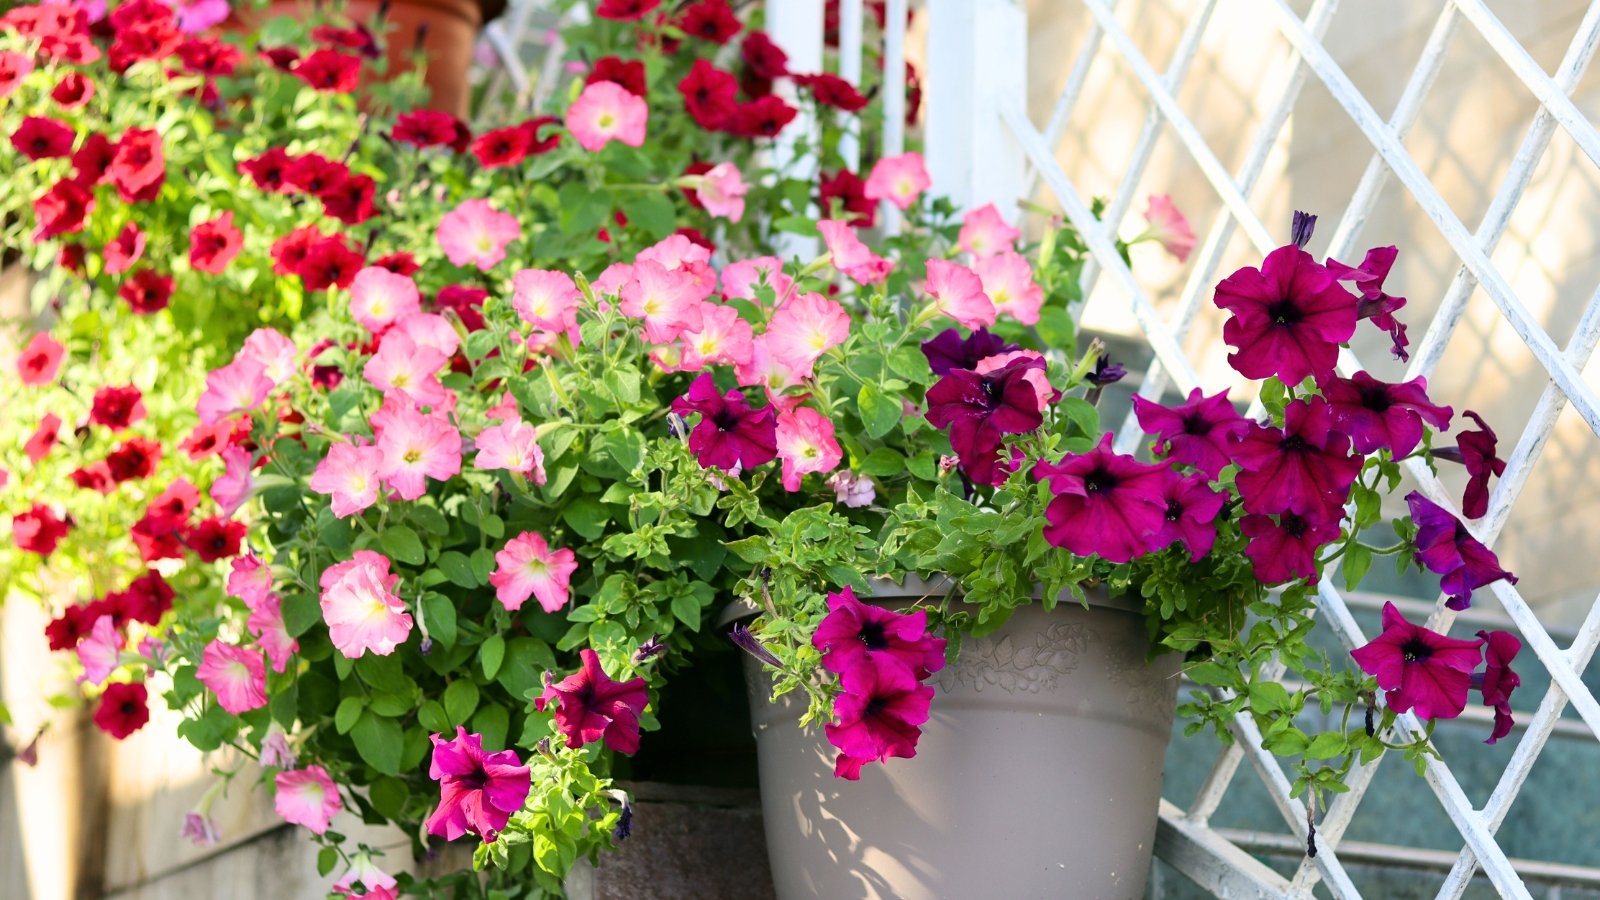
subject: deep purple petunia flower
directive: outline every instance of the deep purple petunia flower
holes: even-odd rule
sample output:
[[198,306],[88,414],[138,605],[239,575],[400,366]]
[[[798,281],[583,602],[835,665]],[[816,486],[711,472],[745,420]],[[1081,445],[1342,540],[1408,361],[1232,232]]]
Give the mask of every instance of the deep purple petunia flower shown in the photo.
[[1393,296],[1383,292],[1383,284],[1397,256],[1397,249],[1392,246],[1369,249],[1360,267],[1352,267],[1329,258],[1325,265],[1337,280],[1354,282],[1356,288],[1361,294],[1357,315],[1358,320],[1368,320],[1391,336],[1392,344],[1391,352],[1399,360],[1408,361],[1406,326],[1394,318],[1393,314],[1407,304],[1406,298]]
[[1418,561],[1429,570],[1441,576],[1441,589],[1452,597],[1446,604],[1451,609],[1464,610],[1471,606],[1471,591],[1503,579],[1515,585],[1519,579],[1502,569],[1495,554],[1473,537],[1460,520],[1415,490],[1405,496],[1417,529],[1416,541]]
[[1248,378],[1260,379],[1276,375],[1287,385],[1296,385],[1309,376],[1331,374],[1337,359],[1338,346],[1353,336],[1357,314],[1357,299],[1339,285],[1326,268],[1292,244],[1269,253],[1260,269],[1245,266],[1217,285],[1214,301],[1217,306],[1233,313],[1224,326],[1224,341],[1238,351],[1229,355],[1230,365]]
[[1332,410],[1334,426],[1349,435],[1356,452],[1365,455],[1383,447],[1390,448],[1394,459],[1406,457],[1422,441],[1424,421],[1441,431],[1448,429],[1452,413],[1451,407],[1432,405],[1426,394],[1426,379],[1420,376],[1409,381],[1395,384],[1379,381],[1364,371],[1357,371],[1351,379],[1337,378],[1329,379],[1321,385],[1322,392]]
[[1479,630],[1477,634],[1485,643],[1485,671],[1471,675],[1471,687],[1480,691],[1484,704],[1494,708],[1495,714],[1492,734],[1484,743],[1493,744],[1509,733],[1514,723],[1508,697],[1521,683],[1520,676],[1510,668],[1510,664],[1520,651],[1522,642],[1508,632]]
[[1349,453],[1350,437],[1332,429],[1332,411],[1321,398],[1295,400],[1286,407],[1284,429],[1251,424],[1245,436],[1234,444],[1233,458],[1242,468],[1235,481],[1247,512],[1272,514],[1292,512],[1337,520],[1364,462]]
[[928,361],[932,374],[943,376],[956,369],[974,369],[978,362],[986,358],[1020,349],[1017,345],[1011,344],[984,329],[977,329],[964,339],[957,328],[949,328],[921,344],[922,351]]
[[574,749],[603,738],[607,748],[627,754],[637,753],[640,743],[639,720],[648,701],[646,683],[641,676],[621,683],[611,679],[602,668],[597,655],[591,648],[579,650],[581,669],[561,682],[547,683],[542,695],[535,700],[535,707],[542,712],[552,700],[557,704],[554,716],[555,727],[567,738],[567,746]]
[[948,428],[952,447],[960,461],[963,472],[976,483],[997,484],[1006,476],[998,461],[1002,435],[1026,433],[1039,427],[1043,420],[1036,388],[1025,376],[1031,371],[1043,369],[1046,365],[1041,357],[1020,357],[984,375],[965,369],[952,369],[926,393],[927,421],[937,427]]
[[1478,425],[1479,430],[1464,432],[1457,436],[1458,446],[1453,448],[1440,448],[1432,451],[1434,456],[1463,464],[1467,469],[1469,480],[1463,499],[1463,512],[1469,519],[1481,518],[1487,511],[1489,478],[1503,475],[1507,463],[1497,457],[1497,436],[1477,412],[1468,410],[1463,413]]
[[1035,469],[1036,478],[1047,479],[1054,497],[1047,507],[1044,535],[1049,543],[1079,556],[1095,555],[1113,563],[1122,563],[1165,546],[1158,538],[1165,526],[1166,504],[1165,485],[1172,472],[1165,464],[1143,464],[1131,456],[1117,454],[1111,449],[1112,435],[1105,434],[1096,449],[1082,455],[1066,455],[1059,463],[1040,462]]
[[1298,248],[1303,249],[1309,242],[1313,235],[1318,216],[1299,210],[1294,210],[1292,214],[1291,239],[1292,244]]
[[1376,677],[1379,687],[1387,692],[1386,700],[1389,708],[1401,713],[1411,710],[1422,719],[1447,719],[1457,717],[1466,706],[1472,673],[1482,658],[1482,642],[1454,639],[1406,621],[1391,601],[1385,604],[1382,615],[1383,632],[1367,644],[1350,652],[1363,672]]
[[1321,548],[1339,537],[1340,531],[1337,519],[1328,518],[1318,511],[1304,515],[1287,511],[1274,519],[1268,516],[1257,514],[1245,516],[1240,523],[1241,532],[1251,539],[1245,554],[1252,562],[1253,574],[1258,582],[1269,586],[1291,581],[1315,578],[1317,554]]
[[811,642],[822,654],[822,665],[828,672],[845,673],[860,665],[903,668],[919,681],[944,667],[946,640],[928,635],[925,610],[904,614],[861,603],[848,585],[844,590],[827,596],[829,613],[819,624]]
[[1184,477],[1174,474],[1167,479],[1164,491],[1165,508],[1163,526],[1152,542],[1156,546],[1166,547],[1181,541],[1190,554],[1192,562],[1197,562],[1209,552],[1216,539],[1216,519],[1227,499],[1227,493],[1212,490],[1206,477],[1197,474]]
[[1198,387],[1190,392],[1186,403],[1170,409],[1136,395],[1133,399],[1134,409],[1142,429],[1157,438],[1156,452],[1166,455],[1170,462],[1192,465],[1214,479],[1231,461],[1232,441],[1244,435],[1250,423],[1228,402],[1226,390],[1207,398]]
[[682,416],[695,412],[700,413],[700,419],[689,435],[689,446],[703,468],[714,467],[729,471],[740,465],[747,470],[771,461],[777,456],[776,435],[776,413],[771,406],[757,410],[750,407],[739,390],[731,390],[725,395],[718,393],[711,373],[704,373],[694,381],[686,395],[672,400],[672,411]]
[[863,665],[850,670],[842,680],[844,691],[835,698],[833,711],[837,721],[824,726],[826,737],[840,752],[836,759],[835,776],[849,780],[859,780],[862,765],[875,761],[887,761],[890,757],[914,758],[922,724],[928,720],[934,689],[919,682],[904,668]]
[[514,751],[484,752],[480,734],[469,734],[459,725],[457,736],[448,742],[439,734],[431,735],[433,752],[429,775],[441,785],[441,802],[426,822],[427,832],[453,841],[470,831],[487,841],[492,841],[497,833],[505,828],[510,816],[521,810],[531,787],[530,769],[521,763]]

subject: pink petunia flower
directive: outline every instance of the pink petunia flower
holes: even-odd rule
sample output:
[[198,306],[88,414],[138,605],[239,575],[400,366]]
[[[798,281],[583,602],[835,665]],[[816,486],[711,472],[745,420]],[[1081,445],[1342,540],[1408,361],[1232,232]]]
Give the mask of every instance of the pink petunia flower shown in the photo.
[[255,609],[272,593],[273,581],[270,566],[252,552],[248,552],[231,560],[229,575],[226,581],[226,590],[229,596],[236,597],[245,603],[248,608]]
[[384,336],[377,352],[365,364],[362,371],[366,380],[387,395],[398,394],[420,407],[438,407],[446,405],[448,392],[436,375],[448,362],[448,357],[434,348],[420,346],[403,334],[392,331]]
[[426,492],[426,477],[444,481],[460,472],[461,440],[458,430],[447,420],[440,416],[424,414],[414,409],[401,407],[382,419],[382,427],[376,425],[378,449],[382,452],[382,460],[376,474],[404,500],[415,500]]
[[883,281],[893,267],[893,263],[872,253],[856,235],[854,230],[848,223],[832,220],[821,220],[817,225],[831,256],[834,267],[840,272],[859,284],[866,285]]
[[487,427],[480,432],[476,440],[477,452],[474,463],[476,468],[486,470],[501,469],[527,475],[535,484],[542,485],[546,482],[543,453],[537,442],[537,432],[532,426],[514,417],[495,425]]
[[970,329],[986,328],[996,323],[997,315],[995,305],[985,293],[981,279],[972,269],[947,260],[929,258],[926,264],[928,277],[925,288],[928,294],[934,298],[938,311]]
[[920,153],[907,152],[898,156],[881,158],[874,166],[865,184],[864,193],[867,198],[873,200],[887,200],[902,210],[908,209],[922,192],[932,184]]
[[1024,257],[1008,250],[976,260],[972,268],[980,280],[982,292],[989,298],[997,312],[1010,315],[1023,325],[1037,325],[1044,299],[1042,288],[1034,281],[1032,269]]
[[194,811],[185,813],[184,823],[180,830],[179,836],[199,847],[207,847],[216,845],[221,839],[221,833],[214,821],[208,814]]
[[22,384],[28,386],[44,386],[54,381],[59,370],[66,348],[47,332],[36,332],[17,358],[17,368]]
[[715,290],[716,274],[710,265],[710,249],[691,240],[682,234],[674,234],[640,251],[635,258],[636,263],[646,261],[655,263],[669,271],[686,273],[692,277],[702,297],[708,296]]
[[505,827],[511,815],[521,810],[531,788],[531,773],[512,750],[485,752],[480,734],[469,734],[459,725],[456,737],[446,741],[439,733],[429,736],[433,746],[429,777],[441,783],[441,803],[426,821],[427,833],[454,840],[470,832],[489,842]]
[[117,667],[124,644],[124,638],[117,630],[111,615],[100,615],[95,621],[87,636],[80,641],[76,649],[77,654],[84,671],[78,676],[77,683],[101,684]]
[[260,653],[227,644],[215,638],[205,648],[195,677],[217,696],[219,704],[229,713],[237,715],[266,705],[265,668]]
[[753,334],[751,325],[740,317],[737,308],[707,303],[702,307],[702,326],[698,329],[682,333],[683,353],[678,369],[684,371],[700,371],[712,365],[721,364],[737,366],[746,364],[751,357]]
[[835,439],[833,422],[817,411],[807,406],[778,414],[776,429],[776,443],[779,456],[782,460],[782,483],[787,491],[799,491],[805,474],[830,472],[842,460],[842,450]]
[[1016,241],[1021,235],[1020,231],[1007,223],[993,203],[988,203],[983,206],[968,212],[965,216],[958,237],[958,247],[978,260],[998,254],[1012,252]]
[[362,885],[366,892],[363,896],[373,899],[376,891],[392,891],[398,886],[396,879],[378,867],[368,852],[356,852],[350,859],[350,867],[333,886],[333,891],[354,896],[353,885],[358,882]]
[[328,830],[332,817],[343,808],[337,789],[325,769],[314,765],[302,769],[278,772],[274,779],[276,789],[275,810],[285,822],[304,826],[319,836]]
[[376,446],[357,446],[349,444],[335,444],[330,447],[328,455],[317,466],[309,483],[310,488],[319,493],[332,496],[332,510],[335,516],[342,518],[360,512],[374,504],[378,498],[379,480],[378,472],[383,462],[383,452]]
[[298,351],[294,341],[272,328],[259,328],[252,332],[236,355],[235,360],[248,360],[260,363],[266,376],[276,387],[293,377],[298,370],[296,359]]
[[815,361],[826,351],[843,343],[849,335],[850,318],[841,305],[814,293],[806,293],[790,299],[777,308],[768,325],[765,334],[767,348],[779,362],[805,377],[811,376]]
[[496,589],[496,597],[508,611],[517,611],[530,596],[535,597],[546,612],[556,612],[568,603],[570,579],[577,568],[575,554],[568,548],[552,550],[541,535],[531,532],[524,532],[509,541],[504,549],[495,554],[497,569],[490,577],[490,582]]
[[565,124],[577,142],[588,151],[597,152],[613,139],[628,146],[639,147],[644,143],[649,109],[646,101],[619,85],[608,81],[589,84],[567,110]]
[[687,331],[698,331],[703,325],[703,306],[706,293],[699,288],[695,278],[689,273],[668,270],[656,262],[642,259],[634,265],[633,277],[622,289],[619,309],[624,315],[643,319],[644,340],[657,344],[668,344]]
[[765,389],[769,399],[775,406],[788,405],[797,405],[799,399],[783,396],[783,392],[802,383],[803,374],[780,360],[770,348],[776,337],[763,333],[752,340],[751,351],[747,362],[736,365],[735,373],[740,386],[760,386]]
[[198,401],[196,408],[201,424],[211,425],[235,413],[251,411],[261,404],[276,386],[266,372],[266,367],[258,360],[250,358],[237,358],[228,364],[212,371],[207,376],[206,389]]
[[858,475],[848,470],[840,470],[829,477],[826,483],[828,487],[834,491],[836,500],[848,508],[863,508],[871,505],[875,499],[875,485],[871,478],[863,475]]
[[1152,194],[1148,198],[1147,207],[1144,216],[1149,226],[1140,239],[1155,240],[1181,263],[1186,262],[1196,243],[1196,236],[1188,220],[1176,206],[1169,195]]
[[293,768],[296,762],[297,755],[289,741],[285,730],[275,720],[268,724],[267,732],[262,739],[258,763],[263,767],[286,769]]
[[254,604],[246,623],[247,630],[256,640],[258,645],[266,654],[275,672],[284,672],[293,654],[299,650],[298,641],[288,633],[282,614],[281,599],[276,593],[269,593]]
[[[356,321],[374,333],[380,332],[404,316],[420,311],[420,294],[414,281],[408,276],[398,274],[378,266],[369,266],[359,271],[350,285],[350,309]],[[441,221],[441,244],[444,225]]]
[[226,467],[224,474],[213,481],[209,494],[218,505],[223,516],[231,516],[249,497],[253,488],[251,453],[240,446],[228,446],[220,453]]
[[580,345],[581,339],[576,316],[582,297],[571,277],[559,271],[524,269],[513,275],[512,305],[520,318],[537,330],[552,334],[565,334],[573,346]]
[[440,220],[436,234],[436,239],[449,261],[457,266],[473,265],[483,271],[490,271],[505,258],[507,245],[521,238],[520,224],[515,216],[497,211],[485,199],[471,199],[463,202]]
[[322,589],[320,604],[334,647],[347,658],[358,658],[369,651],[377,655],[388,655],[409,636],[413,623],[401,598],[393,592],[399,576],[389,574],[389,559],[372,551],[356,551],[352,560],[332,566],[323,572],[319,584]]
[[745,196],[748,190],[737,167],[733,163],[725,162],[716,165],[702,175],[690,176],[694,182],[693,186],[702,205],[713,216],[725,218],[734,223],[740,222],[745,208]]
[[385,336],[385,340],[396,335],[409,340],[417,347],[437,352],[448,359],[456,353],[460,346],[460,336],[444,316],[434,313],[412,313],[399,318]]
[[757,302],[756,288],[763,283],[772,290],[774,303],[786,297],[793,283],[792,279],[784,274],[782,260],[774,256],[764,256],[737,261],[726,266],[720,274],[723,294],[730,299],[740,299]]

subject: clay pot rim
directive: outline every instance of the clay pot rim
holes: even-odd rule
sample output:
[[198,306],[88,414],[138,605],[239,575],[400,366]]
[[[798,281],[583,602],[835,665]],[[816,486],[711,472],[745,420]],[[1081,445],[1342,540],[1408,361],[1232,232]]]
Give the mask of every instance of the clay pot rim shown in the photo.
[[[859,598],[865,602],[880,601],[940,599],[952,589],[952,583],[946,575],[924,578],[915,574],[909,574],[899,583],[887,578],[872,578],[873,589]],[[1130,595],[1112,596],[1102,583],[1085,588],[1088,605],[1092,607],[1143,615],[1144,609],[1138,598]],[[765,612],[750,599],[740,598],[728,604],[717,616],[716,627],[720,628],[737,621],[758,615]],[[1065,604],[1080,605],[1070,591],[1065,591],[1057,601],[1058,605]],[[1032,597],[1036,601],[1041,600],[1043,595],[1042,587],[1036,587]]]

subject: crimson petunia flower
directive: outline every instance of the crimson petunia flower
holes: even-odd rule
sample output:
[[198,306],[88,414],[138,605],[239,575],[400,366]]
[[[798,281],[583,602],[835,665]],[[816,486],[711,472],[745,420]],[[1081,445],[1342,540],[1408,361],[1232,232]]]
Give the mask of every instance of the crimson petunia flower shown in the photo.
[[1350,653],[1363,671],[1377,679],[1379,687],[1386,691],[1386,701],[1389,708],[1399,713],[1413,711],[1422,719],[1447,719],[1457,717],[1466,706],[1472,673],[1482,658],[1482,642],[1454,639],[1406,621],[1392,603],[1385,603],[1382,615],[1383,632],[1367,644]]
[[776,95],[771,95],[758,98],[750,102],[737,105],[721,126],[722,130],[741,137],[776,137],[798,114],[798,110]]
[[10,136],[10,141],[16,151],[31,160],[62,158],[70,155],[76,135],[70,126],[49,117],[27,116]]
[[136,386],[128,385],[119,387],[109,386],[98,389],[93,397],[89,417],[90,422],[115,430],[123,430],[143,419],[147,413],[142,400],[142,393]]
[[1520,676],[1510,668],[1510,664],[1520,651],[1522,642],[1508,632],[1479,630],[1477,634],[1483,640],[1485,647],[1485,671],[1471,675],[1471,687],[1480,691],[1484,704],[1494,708],[1495,714],[1491,736],[1484,742],[1492,745],[1509,733],[1515,722],[1508,698],[1521,683]]
[[1408,456],[1422,440],[1424,421],[1440,430],[1447,430],[1453,413],[1452,408],[1431,403],[1426,394],[1426,379],[1420,375],[1410,381],[1394,384],[1379,381],[1364,371],[1357,371],[1351,379],[1331,378],[1321,385],[1322,392],[1332,410],[1334,426],[1350,436],[1354,450],[1361,454],[1371,453],[1380,448],[1390,448],[1394,460]]
[[763,31],[752,31],[747,33],[741,44],[740,55],[747,69],[756,77],[763,80],[770,81],[788,74],[786,53]]
[[130,620],[154,626],[171,607],[176,593],[159,572],[151,570],[130,582],[124,593]]
[[841,169],[830,176],[825,172],[820,176],[818,203],[826,218],[842,221],[856,228],[871,228],[875,222],[877,203],[865,196],[865,180],[848,169]]
[[82,230],[88,213],[93,210],[95,202],[94,194],[86,185],[74,179],[64,178],[58,181],[34,202],[34,213],[37,226],[33,236],[35,240],[43,240]]
[[225,211],[218,217],[198,224],[191,230],[189,256],[191,268],[197,271],[212,274],[220,274],[241,250],[243,241],[243,234],[233,223],[233,211]]
[[819,105],[853,113],[865,108],[870,100],[845,79],[829,73],[795,76],[795,82],[809,90],[813,98]]
[[108,494],[115,490],[117,483],[108,464],[102,461],[79,467],[71,472],[68,477],[80,489],[91,490],[104,494]]
[[1424,567],[1441,576],[1441,589],[1451,597],[1445,604],[1451,609],[1464,610],[1471,606],[1471,594],[1473,590],[1503,579],[1514,585],[1519,579],[1502,569],[1495,554],[1473,537],[1460,520],[1414,490],[1405,497],[1418,530],[1415,540],[1418,560]]
[[737,99],[738,85],[733,75],[717,68],[704,58],[695,60],[688,73],[676,86],[683,97],[686,109],[697,124],[706,129],[719,129],[738,107]]
[[144,683],[130,683],[116,682],[107,685],[93,716],[93,721],[98,728],[118,740],[124,739],[144,726],[149,721],[148,693]]
[[68,72],[53,88],[49,96],[65,109],[75,109],[87,103],[94,96],[94,82],[80,72]]
[[174,282],[171,276],[161,274],[149,268],[141,268],[132,274],[118,289],[118,296],[125,300],[132,311],[137,314],[144,315],[152,314],[166,308],[169,304],[174,288]]
[[639,749],[639,720],[648,701],[648,694],[644,679],[639,676],[624,682],[613,681],[604,671],[593,649],[585,648],[579,651],[581,666],[579,671],[559,682],[547,683],[543,694],[535,700],[535,707],[542,712],[554,700],[554,723],[558,731],[567,737],[567,747],[574,749],[603,738],[605,745],[614,751],[631,754]]
[[585,79],[585,86],[600,81],[608,81],[618,84],[636,96],[645,97],[647,93],[646,72],[642,60],[624,60],[611,54],[597,59]]
[[238,556],[247,528],[244,523],[212,516],[199,522],[184,535],[184,543],[206,563]]
[[1217,285],[1214,303],[1233,314],[1224,325],[1224,341],[1237,350],[1229,356],[1230,365],[1248,378],[1259,379],[1276,376],[1288,385],[1296,385],[1309,376],[1330,374],[1334,369],[1339,345],[1351,338],[1357,321],[1357,301],[1333,277],[1328,270],[1295,245],[1286,245],[1268,254],[1260,269],[1245,266]]
[[635,21],[640,19],[646,14],[660,5],[661,0],[601,0],[595,11],[595,15],[600,18],[616,21]]
[[88,635],[96,618],[89,614],[89,606],[76,604],[64,608],[61,615],[51,620],[45,627],[45,633],[50,651],[72,650],[84,636]]
[[399,115],[391,132],[393,139],[421,148],[436,146],[448,146],[460,152],[465,149],[472,137],[467,125],[451,114],[434,110],[417,110]]
[[102,253],[103,261],[102,271],[107,274],[119,274],[132,268],[142,256],[146,242],[145,236],[135,223],[129,221],[103,249]]
[[18,356],[16,366],[21,384],[28,386],[43,386],[55,380],[65,353],[65,346],[57,341],[46,331],[41,331],[34,334]]
[[861,769],[866,763],[887,761],[891,757],[914,758],[923,723],[928,720],[934,688],[920,683],[904,668],[861,665],[850,670],[842,681],[844,691],[835,698],[833,711],[836,721],[825,725],[826,738],[840,751],[836,759],[835,776],[849,780],[859,780]]
[[1037,357],[1018,357],[1000,368],[984,374],[964,369],[951,370],[926,393],[927,421],[936,427],[948,429],[952,447],[961,463],[962,471],[976,483],[997,484],[1005,477],[997,462],[1003,435],[1027,433],[1037,429],[1043,422],[1037,389],[1026,377],[1031,371],[1044,369],[1044,361]]
[[933,374],[943,376],[957,369],[974,370],[981,361],[989,357],[1016,351],[1019,347],[981,328],[975,330],[964,339],[957,328],[949,328],[921,344],[921,349]]
[[362,61],[358,56],[327,49],[319,49],[293,64],[290,72],[317,91],[339,93],[351,93],[358,86]]
[[725,0],[699,0],[684,8],[675,23],[685,34],[721,45],[725,44],[741,31],[742,25]]
[[699,412],[701,418],[689,435],[689,447],[703,468],[734,469],[737,465],[749,470],[777,457],[775,410],[770,406],[757,410],[750,407],[739,390],[730,390],[726,395],[718,393],[711,373],[703,373],[692,383],[687,393],[672,402],[672,411],[681,416]]
[[1497,436],[1478,413],[1468,410],[1463,413],[1478,425],[1478,430],[1461,433],[1457,439],[1458,447],[1434,449],[1431,455],[1463,464],[1467,470],[1469,479],[1463,498],[1463,513],[1470,519],[1480,518],[1487,512],[1489,477],[1503,475],[1507,463],[1497,457]]
[[147,513],[130,530],[130,535],[143,561],[150,562],[159,559],[183,559],[183,540],[185,523],[181,520]]
[[474,141],[471,149],[481,165],[486,168],[504,167],[519,164],[528,156],[532,145],[532,137],[528,130],[518,126],[509,126],[482,133]]
[[919,681],[944,667],[946,640],[928,635],[926,610],[905,614],[861,603],[848,585],[843,591],[827,595],[828,613],[819,624],[811,639],[812,645],[822,652],[822,666],[829,671],[843,674],[861,665],[901,668]]
[[1191,465],[1214,479],[1231,461],[1232,444],[1248,430],[1249,422],[1234,409],[1225,390],[1207,398],[1199,388],[1194,388],[1183,405],[1168,408],[1137,395],[1133,397],[1134,410],[1142,430],[1156,438],[1156,452],[1164,455],[1170,462]]
[[287,179],[287,170],[294,159],[281,147],[272,147],[255,157],[241,161],[236,168],[249,176],[259,189],[274,193],[288,193],[291,187]]
[[1392,343],[1391,353],[1403,362],[1408,360],[1406,326],[1395,319],[1393,314],[1407,304],[1406,298],[1390,296],[1383,291],[1383,284],[1397,256],[1397,248],[1390,246],[1369,249],[1360,267],[1352,267],[1329,258],[1326,262],[1327,267],[1338,281],[1352,281],[1361,294],[1358,310],[1358,320],[1369,320],[1377,327],[1390,335]]
[[459,725],[455,739],[446,740],[438,733],[430,735],[433,749],[429,772],[431,778],[440,782],[441,802],[425,823],[428,833],[453,841],[471,831],[489,843],[505,828],[510,816],[521,810],[531,787],[531,773],[512,750],[485,752],[480,734],[469,734]]
[[59,432],[63,421],[53,413],[45,413],[35,431],[24,444],[24,454],[34,465],[49,454],[59,441]]
[[348,246],[342,237],[330,237],[317,242],[307,250],[296,271],[301,278],[307,290],[318,291],[335,287],[347,290],[363,266],[363,256]]
[[60,542],[73,529],[70,521],[57,516],[54,510],[44,504],[34,503],[28,510],[16,514],[12,520],[12,533],[14,544],[18,549],[46,557],[52,554]]
[[122,200],[130,203],[151,201],[156,197],[165,178],[163,147],[160,136],[155,130],[134,128],[126,131],[116,142],[106,173],[117,189]]
[[1209,552],[1215,541],[1217,528],[1216,520],[1227,499],[1227,493],[1214,491],[1210,486],[1206,477],[1196,474],[1183,477],[1173,475],[1167,479],[1163,494],[1165,505],[1163,526],[1152,541],[1153,546],[1166,547],[1181,541],[1190,554],[1192,562],[1197,562]]
[[349,176],[338,183],[317,193],[325,214],[348,225],[355,225],[366,221],[377,214],[375,203],[376,183],[369,175],[360,174]]
[[1067,455],[1058,463],[1041,462],[1034,471],[1037,477],[1048,480],[1053,497],[1045,511],[1047,522],[1043,534],[1049,543],[1079,556],[1095,555],[1112,563],[1123,563],[1160,547],[1158,537],[1163,530],[1168,505],[1164,491],[1171,472],[1166,465],[1142,463],[1130,456],[1115,453],[1111,447],[1112,437],[1108,432],[1094,450],[1082,455]]
[[350,171],[345,164],[316,153],[307,153],[292,158],[284,170],[284,177],[289,185],[309,194],[318,195],[337,187],[350,177]]
[[1251,539],[1246,549],[1246,555],[1252,562],[1254,576],[1263,586],[1316,577],[1316,556],[1321,547],[1337,539],[1340,535],[1339,520],[1325,517],[1319,510],[1305,515],[1287,511],[1275,518],[1259,514],[1245,516],[1240,523],[1241,532]]
[[1247,512],[1272,514],[1291,512],[1337,519],[1362,466],[1362,458],[1350,455],[1350,437],[1332,429],[1332,410],[1321,398],[1295,400],[1286,407],[1284,429],[1251,424],[1245,436],[1234,444],[1233,459],[1242,469],[1235,481]]
[[110,477],[117,483],[147,478],[154,474],[156,465],[162,454],[161,442],[148,438],[132,438],[125,441],[107,455],[105,461]]

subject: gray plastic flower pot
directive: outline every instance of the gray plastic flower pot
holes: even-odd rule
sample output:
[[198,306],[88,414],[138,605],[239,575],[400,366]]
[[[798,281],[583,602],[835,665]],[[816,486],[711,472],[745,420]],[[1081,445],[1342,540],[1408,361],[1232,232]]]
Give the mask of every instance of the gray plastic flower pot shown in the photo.
[[[1174,653],[1147,664],[1144,624],[1132,607],[1092,593],[1090,609],[1067,598],[1049,613],[1036,604],[1019,609],[998,632],[964,642],[957,662],[931,677],[937,692],[914,758],[868,764],[857,783],[833,777],[835,752],[818,726],[806,732],[796,724],[803,705],[792,694],[770,703],[770,678],[754,658],[746,658],[746,677],[758,750],[764,825],[778,898],[931,900],[935,898],[1060,898],[1117,900],[1142,898],[1153,851],[1165,748],[1173,724],[1180,658]],[[944,591],[937,585],[911,581],[901,587],[886,582],[872,600],[894,609]]]

